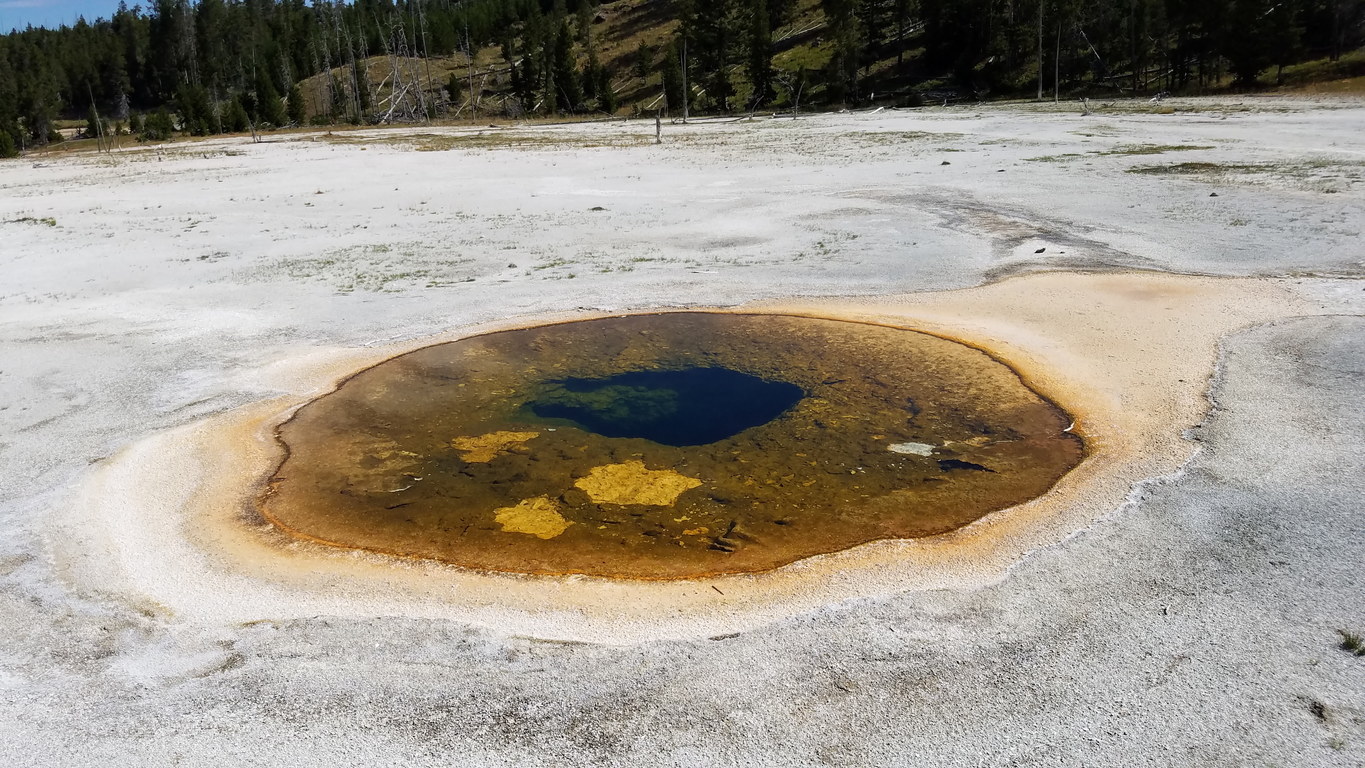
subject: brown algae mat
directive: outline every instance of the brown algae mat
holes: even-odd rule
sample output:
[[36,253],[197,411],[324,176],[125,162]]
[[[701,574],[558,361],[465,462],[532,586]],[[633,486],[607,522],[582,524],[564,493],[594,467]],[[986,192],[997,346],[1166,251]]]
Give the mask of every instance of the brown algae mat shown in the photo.
[[935,536],[1041,494],[1081,460],[1081,440],[1068,432],[1070,417],[1026,387],[1011,369],[979,350],[938,336],[881,325],[799,317],[694,312],[635,315],[496,332],[409,352],[357,373],[334,391],[302,407],[278,432],[287,454],[260,503],[264,517],[290,534],[317,542],[496,571],[660,579],[770,570],[800,559],[880,540]]

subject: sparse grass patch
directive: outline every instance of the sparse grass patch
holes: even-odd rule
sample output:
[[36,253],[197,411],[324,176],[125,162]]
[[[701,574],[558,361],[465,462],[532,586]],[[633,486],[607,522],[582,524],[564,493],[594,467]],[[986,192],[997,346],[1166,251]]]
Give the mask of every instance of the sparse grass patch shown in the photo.
[[532,266],[531,270],[538,271],[571,265],[573,261],[563,258],[556,258],[546,262]]
[[1098,156],[1131,156],[1156,155],[1168,152],[1215,149],[1210,145],[1172,145],[1139,144],[1135,145],[1122,145],[1109,150],[1080,153],[1067,153],[1026,158],[1029,162],[1060,162],[1080,158]]
[[[894,144],[913,142],[914,143],[941,142],[951,141],[963,138],[963,134],[946,132],[904,131],[879,131],[875,132],[852,132],[839,135],[840,140],[859,142],[865,145]],[[959,150],[943,150],[947,151],[961,151]]]
[[1329,194],[1345,191],[1365,182],[1365,162],[1333,159],[1314,159],[1290,162],[1233,163],[1189,162],[1166,165],[1138,166],[1127,169],[1130,174],[1183,176],[1198,180],[1260,184],[1277,184],[1308,191]]
[[245,274],[250,279],[320,282],[343,294],[357,292],[396,293],[415,288],[437,288],[472,281],[474,277],[471,258],[441,258],[424,255],[424,248],[415,243],[395,251],[387,243],[343,248],[315,258],[288,258],[256,268]]
[[1118,155],[1122,156],[1133,155],[1154,155],[1169,152],[1214,149],[1212,145],[1164,145],[1143,144],[1139,145],[1127,145],[1097,153],[1101,155]]
[[49,227],[57,227],[57,220],[53,217],[38,217],[26,216],[8,220],[5,223],[25,223],[45,225]]
[[1025,158],[1025,162],[1062,162],[1073,159],[1085,157],[1086,153],[1062,153],[1064,154],[1037,156],[1035,157]]
[[392,135],[330,134],[321,138],[329,143],[365,146],[372,145],[383,145],[423,152],[436,152],[463,149],[572,149],[638,146],[653,143],[653,134],[639,134],[585,135],[578,133],[535,132],[509,129],[488,129],[476,132],[445,134],[396,132]]
[[1311,84],[1303,86],[1301,90],[1306,93],[1323,94],[1344,94],[1361,95],[1365,94],[1365,76],[1356,77]]
[[[1358,49],[1343,54],[1336,62],[1326,58],[1286,66],[1283,71],[1283,86],[1317,92],[1322,90],[1341,91],[1323,88],[1344,81],[1360,81],[1356,87],[1365,88],[1365,49]],[[1261,82],[1272,83],[1276,82],[1276,72],[1274,68],[1269,68],[1260,75]]]
[[1274,166],[1267,164],[1225,164],[1209,162],[1185,162],[1175,164],[1148,166],[1138,166],[1128,169],[1129,173],[1149,175],[1184,175],[1188,176],[1229,173],[1258,173],[1272,170]]
[[1338,645],[1340,649],[1358,657],[1365,656],[1365,638],[1346,630],[1337,630],[1342,639]]

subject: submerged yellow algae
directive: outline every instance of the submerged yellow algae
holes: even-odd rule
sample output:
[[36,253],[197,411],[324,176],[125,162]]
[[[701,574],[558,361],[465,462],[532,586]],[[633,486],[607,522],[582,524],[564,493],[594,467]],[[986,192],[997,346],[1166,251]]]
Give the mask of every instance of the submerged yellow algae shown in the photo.
[[393,440],[362,437],[347,446],[346,453],[350,469],[349,481],[368,492],[397,492],[412,485],[418,475],[414,474],[420,466],[423,457],[410,451],[404,450]]
[[563,533],[572,523],[560,514],[559,505],[549,497],[541,496],[525,500],[514,506],[494,510],[494,518],[504,532],[527,534],[543,539],[551,539]]
[[464,461],[478,463],[489,462],[499,454],[521,445],[538,436],[540,432],[520,431],[498,431],[476,436],[457,437],[451,441],[452,446]]
[[594,467],[587,476],[576,480],[573,485],[586,493],[593,502],[601,504],[666,506],[674,504],[679,496],[686,491],[701,485],[702,481],[671,470],[650,470],[640,460]]

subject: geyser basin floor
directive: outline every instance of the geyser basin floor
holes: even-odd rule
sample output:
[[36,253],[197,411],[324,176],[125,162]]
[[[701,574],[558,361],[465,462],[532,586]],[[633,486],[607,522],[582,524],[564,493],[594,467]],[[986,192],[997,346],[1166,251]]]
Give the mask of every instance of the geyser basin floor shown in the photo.
[[673,579],[765,570],[873,541],[934,536],[1044,493],[1081,458],[1081,440],[1068,432],[1070,417],[1026,387],[1012,370],[975,348],[924,333],[870,324],[774,315],[670,313],[592,320],[493,333],[410,352],[360,372],[331,393],[301,408],[279,431],[287,453],[260,505],[266,519],[294,535],[325,543],[497,571]]
[[[290,394],[160,434],[131,446],[92,472],[70,509],[54,521],[55,552],[68,577],[96,593],[110,594],[185,621],[244,622],[324,615],[438,617],[482,624],[506,632],[544,638],[619,643],[731,633],[843,600],[927,589],[964,589],[995,582],[1030,551],[1063,540],[1122,505],[1140,482],[1178,470],[1196,449],[1183,433],[1202,420],[1210,407],[1205,392],[1224,334],[1275,319],[1333,311],[1299,297],[1277,280],[1195,278],[1150,274],[1087,275],[1049,273],[971,289],[850,301],[815,301],[757,306],[756,311],[818,314],[935,329],[993,351],[1035,390],[1068,406],[1083,430],[1088,458],[1040,498],[982,518],[956,531],[924,539],[879,541],[761,573],[676,581],[642,581],[481,573],[434,562],[387,557],[301,542],[282,535],[252,512],[259,489],[282,460],[274,430],[296,410],[351,374],[415,347],[335,350],[262,368],[260,383]],[[452,334],[449,341],[498,327]]]

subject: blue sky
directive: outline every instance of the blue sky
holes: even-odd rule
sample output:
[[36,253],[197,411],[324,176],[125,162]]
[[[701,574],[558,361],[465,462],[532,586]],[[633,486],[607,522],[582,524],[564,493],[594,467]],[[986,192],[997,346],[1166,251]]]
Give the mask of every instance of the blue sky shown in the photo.
[[[99,17],[110,18],[117,8],[118,0],[0,0],[0,33],[6,33],[15,28],[23,29],[26,25],[56,27],[65,24],[70,25],[80,16],[84,15],[87,20],[92,22]],[[128,0],[129,7],[139,4],[133,0]]]

